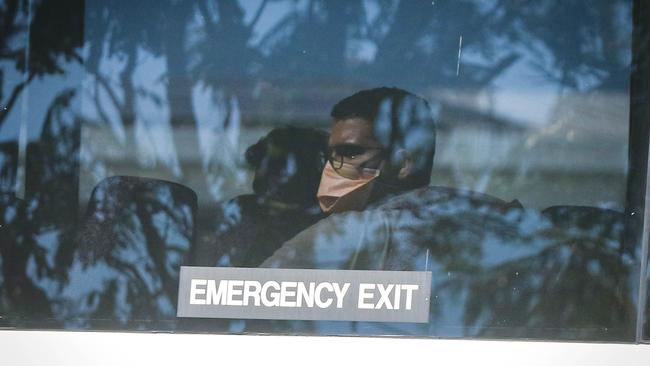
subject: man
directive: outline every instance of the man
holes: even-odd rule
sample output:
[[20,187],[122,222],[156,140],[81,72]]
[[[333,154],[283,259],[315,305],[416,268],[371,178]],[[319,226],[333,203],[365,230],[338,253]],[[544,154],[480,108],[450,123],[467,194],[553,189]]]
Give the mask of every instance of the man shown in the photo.
[[209,266],[256,267],[268,257],[286,241],[322,218],[323,214],[319,209],[316,194],[327,148],[327,134],[319,130],[289,126],[274,129],[246,150],[245,159],[254,171],[253,193],[240,195],[218,206],[219,220],[210,220],[210,235],[201,238],[193,248],[187,264]]
[[324,169],[319,188],[318,196],[321,207],[325,213],[335,213],[353,210],[362,210],[366,206],[386,197],[428,185],[431,173],[435,148],[435,123],[428,103],[423,99],[401,89],[386,87],[361,91],[342,100],[333,107],[331,114],[333,119],[329,144],[328,163]]
[[[607,249],[606,241],[620,243],[620,213],[609,212],[605,215],[601,209],[573,206],[552,207],[544,211],[524,210],[516,200],[510,204],[489,195],[449,188],[428,186],[432,166],[435,137],[432,115],[425,101],[399,89],[381,88],[360,92],[339,102],[332,111],[333,120],[329,142],[329,161],[323,171],[318,196],[321,208],[330,215],[288,241],[262,264],[267,267],[329,269],[431,271],[432,277],[429,323],[420,325],[395,323],[389,329],[396,334],[448,334],[449,325],[456,329],[462,324],[478,331],[477,335],[501,336],[514,328],[537,338],[546,331],[548,325],[584,327],[580,311],[574,314],[571,309],[589,309],[591,298],[584,294],[595,291],[616,305],[624,275],[612,266],[616,284],[604,287],[594,263],[602,261],[604,268],[617,262],[619,251]],[[380,323],[338,322],[254,324],[250,330],[294,332],[310,328],[330,333],[351,334],[386,332],[387,327]],[[599,317],[598,309],[590,319]]]
[[435,124],[432,110],[425,100],[401,89],[386,87],[361,91],[342,100],[333,107],[331,132],[328,144],[328,162],[323,170],[317,195],[321,207],[329,216],[292,238],[263,263],[262,267],[306,268],[425,270],[429,251],[441,250],[451,242],[460,240],[457,235],[477,237],[484,233],[482,225],[467,225],[486,220],[486,213],[503,211],[511,207],[499,199],[482,194],[441,187],[428,187],[432,170],[435,148]]

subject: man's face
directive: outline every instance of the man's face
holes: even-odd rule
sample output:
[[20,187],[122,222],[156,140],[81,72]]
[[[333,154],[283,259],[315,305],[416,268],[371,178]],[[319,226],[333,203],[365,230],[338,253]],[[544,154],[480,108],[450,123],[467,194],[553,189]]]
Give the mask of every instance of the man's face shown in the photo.
[[333,123],[328,144],[330,149],[331,160],[335,168],[338,163],[344,163],[353,165],[360,168],[379,169],[383,161],[383,148],[374,135],[372,123],[362,118],[351,118],[349,119],[337,120]]

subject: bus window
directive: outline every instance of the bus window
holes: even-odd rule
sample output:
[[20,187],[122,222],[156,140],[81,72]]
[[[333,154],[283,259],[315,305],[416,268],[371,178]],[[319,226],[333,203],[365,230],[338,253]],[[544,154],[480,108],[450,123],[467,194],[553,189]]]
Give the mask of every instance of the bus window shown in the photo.
[[[642,7],[631,0],[580,2],[440,1],[208,0],[139,2],[6,0],[0,6],[3,22],[0,82],[0,326],[22,329],[127,330],[188,332],[495,338],[630,342],[648,340],[648,235],[644,230],[648,148],[647,26]],[[431,275],[426,323],[300,317],[300,309],[288,310],[292,316],[260,319],[255,317],[187,318],[178,316],[180,266],[308,270],[425,272]],[[393,308],[407,299],[392,297]]]

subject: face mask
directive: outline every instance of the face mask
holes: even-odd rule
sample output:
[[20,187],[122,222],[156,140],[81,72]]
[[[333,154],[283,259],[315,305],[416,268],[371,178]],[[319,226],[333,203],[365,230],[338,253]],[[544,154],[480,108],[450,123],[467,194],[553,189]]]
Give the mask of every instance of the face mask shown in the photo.
[[317,195],[321,209],[326,213],[334,213],[355,210],[362,210],[365,206],[372,190],[375,179],[379,176],[380,170],[365,168],[361,169],[349,164],[343,163],[340,169],[335,170],[330,163],[327,163],[323,171]]

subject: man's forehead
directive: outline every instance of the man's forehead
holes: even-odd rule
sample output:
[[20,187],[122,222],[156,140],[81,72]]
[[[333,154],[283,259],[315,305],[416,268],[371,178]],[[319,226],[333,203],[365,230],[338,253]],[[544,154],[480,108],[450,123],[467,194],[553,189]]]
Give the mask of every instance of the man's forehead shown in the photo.
[[332,122],[331,131],[329,142],[329,146],[341,145],[345,144],[350,145],[375,146],[379,144],[379,143],[375,137],[372,123],[362,118],[355,117],[354,118],[335,120]]

